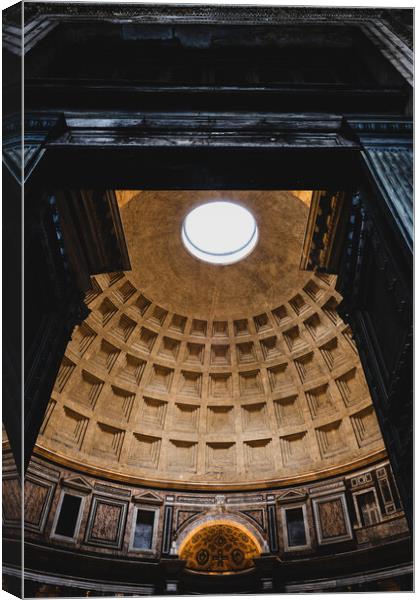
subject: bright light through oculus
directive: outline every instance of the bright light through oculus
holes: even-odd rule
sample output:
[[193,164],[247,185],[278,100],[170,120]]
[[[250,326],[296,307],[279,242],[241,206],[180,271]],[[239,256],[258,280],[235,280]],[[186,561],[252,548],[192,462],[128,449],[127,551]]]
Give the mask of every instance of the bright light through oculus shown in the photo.
[[192,210],[185,218],[182,228],[182,240],[189,252],[196,257],[207,262],[217,264],[231,264],[245,258],[255,247],[258,240],[258,229],[255,219],[249,211],[240,205],[230,202],[218,201],[204,204]]

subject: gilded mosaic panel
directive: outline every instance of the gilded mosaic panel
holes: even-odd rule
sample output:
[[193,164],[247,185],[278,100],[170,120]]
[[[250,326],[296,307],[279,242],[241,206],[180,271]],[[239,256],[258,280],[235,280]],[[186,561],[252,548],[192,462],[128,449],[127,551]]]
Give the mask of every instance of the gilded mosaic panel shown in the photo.
[[259,556],[259,551],[256,544],[246,532],[235,526],[224,524],[216,524],[203,527],[191,536],[180,551],[180,558],[187,561],[186,568],[197,571],[219,574],[241,571],[254,567],[253,558]]

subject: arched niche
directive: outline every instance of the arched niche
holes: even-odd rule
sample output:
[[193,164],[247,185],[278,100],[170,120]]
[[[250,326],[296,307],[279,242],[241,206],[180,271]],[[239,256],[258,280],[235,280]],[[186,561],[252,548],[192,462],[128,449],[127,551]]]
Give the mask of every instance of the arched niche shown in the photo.
[[261,536],[236,519],[224,518],[208,518],[194,523],[185,531],[177,543],[178,551],[181,560],[186,560],[186,569],[196,572],[218,575],[223,575],[241,572],[254,568],[254,558],[259,557],[264,550],[266,545]]

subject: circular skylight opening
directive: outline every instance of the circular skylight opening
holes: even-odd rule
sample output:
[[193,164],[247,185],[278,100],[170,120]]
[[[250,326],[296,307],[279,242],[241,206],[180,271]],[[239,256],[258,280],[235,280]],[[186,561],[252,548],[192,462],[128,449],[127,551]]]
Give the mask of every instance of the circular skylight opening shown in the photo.
[[182,227],[182,239],[185,246],[192,255],[204,261],[215,264],[231,264],[243,259],[250,254],[255,247],[258,240],[258,227],[252,214],[245,208],[235,203],[223,201],[217,201],[203,204],[192,210],[185,218]]

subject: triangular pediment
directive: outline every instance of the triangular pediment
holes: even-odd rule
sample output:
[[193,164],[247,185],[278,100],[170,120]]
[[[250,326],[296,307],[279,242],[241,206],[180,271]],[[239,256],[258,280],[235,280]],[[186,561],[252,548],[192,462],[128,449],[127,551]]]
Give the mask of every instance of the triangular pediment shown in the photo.
[[62,478],[61,482],[61,486],[76,489],[80,491],[90,492],[92,491],[92,487],[87,480],[82,477],[77,476],[77,477]]
[[137,503],[152,504],[156,505],[158,504],[162,504],[163,500],[157,495],[151,492],[145,492],[147,493],[140,494],[133,496],[132,500]]
[[277,498],[278,501],[283,503],[284,502],[289,502],[301,500],[305,499],[307,497],[307,493],[306,490],[302,489],[297,489],[299,490],[288,490],[284,492],[281,496]]

